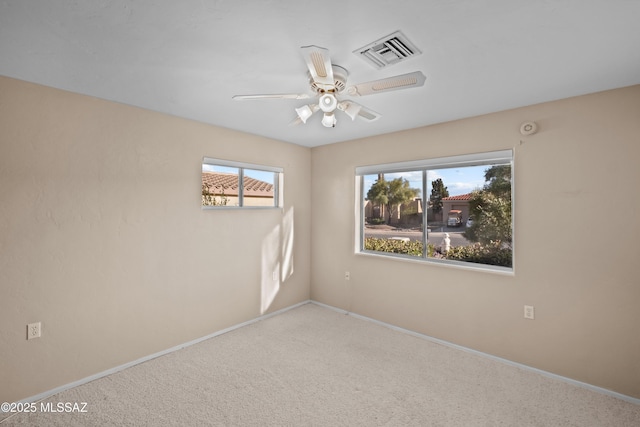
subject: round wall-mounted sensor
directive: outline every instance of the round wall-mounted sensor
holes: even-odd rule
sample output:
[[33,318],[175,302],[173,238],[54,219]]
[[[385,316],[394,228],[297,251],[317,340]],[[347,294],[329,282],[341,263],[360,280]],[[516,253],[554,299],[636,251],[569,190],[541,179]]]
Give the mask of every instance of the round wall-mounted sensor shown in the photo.
[[531,135],[537,132],[538,128],[537,124],[534,122],[525,122],[521,124],[520,130],[521,134],[526,136],[527,135]]

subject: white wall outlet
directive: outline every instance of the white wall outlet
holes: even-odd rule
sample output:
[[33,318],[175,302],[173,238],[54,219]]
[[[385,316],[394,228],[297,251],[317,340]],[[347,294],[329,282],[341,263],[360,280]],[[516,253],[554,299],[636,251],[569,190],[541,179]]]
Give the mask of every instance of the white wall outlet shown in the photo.
[[346,271],[344,276],[345,280],[348,280],[346,281],[350,280],[350,272],[348,271]]
[[273,271],[272,274],[272,279],[273,281],[277,281],[278,279],[278,275],[277,271]]
[[35,323],[31,323],[27,325],[27,340],[28,340],[41,337],[41,322],[37,322]]
[[524,318],[529,319],[534,319],[534,307],[532,306],[525,305],[524,308]]

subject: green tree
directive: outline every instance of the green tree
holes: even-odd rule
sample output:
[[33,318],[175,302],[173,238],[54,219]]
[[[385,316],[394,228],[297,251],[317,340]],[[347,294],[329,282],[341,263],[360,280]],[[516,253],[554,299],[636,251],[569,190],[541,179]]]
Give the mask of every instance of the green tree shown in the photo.
[[511,165],[500,165],[489,168],[485,173],[485,184],[482,190],[473,191],[470,201],[470,213],[473,218],[473,224],[463,234],[466,239],[484,244],[495,242],[511,247],[512,241],[512,215],[511,192]]
[[450,196],[447,187],[443,183],[442,179],[438,178],[432,182],[432,188],[430,198],[431,205],[433,213],[438,213],[442,211],[443,205],[442,199]]
[[383,176],[380,176],[367,192],[367,199],[379,205],[382,205],[389,214],[388,221],[390,225],[392,214],[398,209],[401,204],[411,200],[419,194],[420,189],[411,188],[408,181],[403,178],[397,178],[390,181],[385,180]]
[[[370,188],[367,193],[367,199],[376,205],[385,207],[388,202],[388,198],[387,193],[388,184],[384,178],[384,176],[379,176],[376,181]],[[384,213],[380,212],[381,216],[384,217]]]
[[511,165],[498,165],[490,168],[485,171],[485,180],[487,183],[485,186],[485,190],[490,192],[495,195],[506,199],[511,199]]

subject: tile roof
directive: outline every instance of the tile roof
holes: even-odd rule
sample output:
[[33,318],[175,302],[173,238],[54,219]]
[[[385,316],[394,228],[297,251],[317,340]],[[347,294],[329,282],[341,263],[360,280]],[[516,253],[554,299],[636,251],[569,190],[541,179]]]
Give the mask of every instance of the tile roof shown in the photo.
[[[238,175],[230,173],[208,172],[202,171],[202,184],[210,186],[209,192],[218,195],[222,194],[223,190],[226,196],[238,196]],[[244,179],[244,195],[247,197],[274,197],[274,193],[273,184],[245,176]]]
[[467,194],[453,196],[442,198],[443,201],[449,200],[450,201],[467,201],[471,199],[471,193],[469,193]]

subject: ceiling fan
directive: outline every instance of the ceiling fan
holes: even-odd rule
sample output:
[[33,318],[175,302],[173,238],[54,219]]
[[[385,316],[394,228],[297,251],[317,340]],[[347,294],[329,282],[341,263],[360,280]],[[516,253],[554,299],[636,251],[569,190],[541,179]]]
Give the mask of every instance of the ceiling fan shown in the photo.
[[328,49],[312,45],[301,47],[302,54],[308,67],[310,80],[310,93],[283,94],[236,95],[232,99],[239,100],[264,99],[304,99],[317,98],[317,102],[305,105],[295,109],[297,116],[289,125],[295,125],[306,122],[315,112],[323,111],[322,125],[326,127],[335,127],[336,123],[335,110],[344,111],[353,121],[357,116],[368,121],[373,121],[381,117],[380,114],[348,99],[342,99],[343,95],[352,97],[363,96],[397,90],[419,87],[423,86],[426,79],[423,73],[419,71],[368,82],[357,84],[347,87],[348,71],[342,67],[331,63]]

